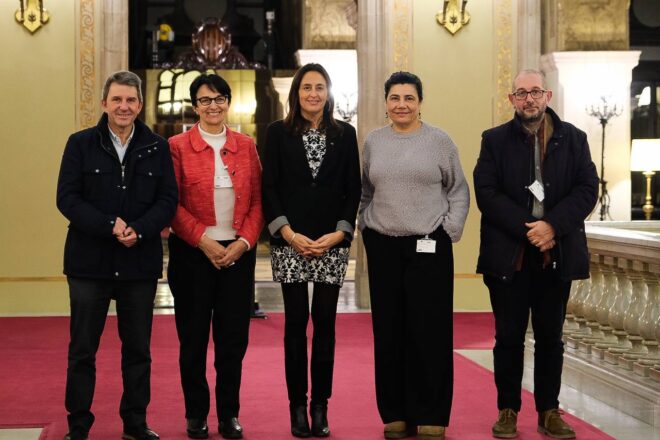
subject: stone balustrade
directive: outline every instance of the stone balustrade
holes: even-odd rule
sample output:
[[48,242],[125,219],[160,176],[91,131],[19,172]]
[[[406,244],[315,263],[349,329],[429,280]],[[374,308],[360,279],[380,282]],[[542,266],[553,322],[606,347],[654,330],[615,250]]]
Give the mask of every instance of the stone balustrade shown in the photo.
[[567,318],[565,328],[565,338],[568,347],[583,355],[660,381],[660,354],[658,348],[660,337],[660,222],[592,222],[586,226],[587,239],[591,262],[591,279],[574,282],[567,310]]

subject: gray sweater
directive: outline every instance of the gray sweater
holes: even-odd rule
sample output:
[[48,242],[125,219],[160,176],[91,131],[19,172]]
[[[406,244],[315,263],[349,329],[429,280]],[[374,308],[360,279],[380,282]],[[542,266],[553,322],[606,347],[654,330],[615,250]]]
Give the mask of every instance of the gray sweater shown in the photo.
[[459,160],[457,148],[448,135],[438,128],[422,123],[421,128],[411,133],[397,133],[389,126],[372,131],[366,138],[363,157],[362,195],[359,215],[360,228],[368,227],[383,234],[393,236],[424,235],[432,232],[441,225],[454,243],[460,239],[469,208],[469,190]]

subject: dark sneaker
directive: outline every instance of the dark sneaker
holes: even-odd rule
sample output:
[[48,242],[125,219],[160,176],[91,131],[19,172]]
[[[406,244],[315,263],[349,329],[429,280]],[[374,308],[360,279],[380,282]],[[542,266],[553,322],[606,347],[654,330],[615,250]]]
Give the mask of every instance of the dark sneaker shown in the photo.
[[506,408],[499,411],[497,420],[492,427],[492,435],[496,438],[514,438],[518,436],[517,427],[517,413],[512,409]]
[[538,432],[542,433],[552,438],[563,439],[572,439],[576,437],[575,433],[571,426],[566,423],[560,416],[564,413],[557,409],[552,409],[550,410],[539,413],[538,422]]

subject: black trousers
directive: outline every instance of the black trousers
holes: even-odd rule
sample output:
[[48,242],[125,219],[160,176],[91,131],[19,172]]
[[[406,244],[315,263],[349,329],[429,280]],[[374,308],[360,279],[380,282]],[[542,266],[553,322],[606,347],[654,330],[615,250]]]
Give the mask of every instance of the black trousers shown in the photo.
[[120,404],[120,413],[125,429],[136,430],[146,426],[146,410],[150,400],[150,377],[151,367],[150,344],[154,301],[157,280],[118,281],[110,280],[99,280],[68,277],[71,313],[65,405],[68,412],[68,423],[70,431],[88,432],[95,420],[91,408],[95,389],[96,373],[96,355],[104,328],[111,298],[116,300],[118,331],[122,343],[121,354],[121,364],[123,383],[123,392]]
[[[285,312],[285,334],[284,338],[285,356],[285,371],[288,395],[291,406],[307,405],[308,375],[307,337],[306,332],[310,313],[307,283],[282,283]],[[311,312],[313,325],[312,353],[310,366],[312,383],[311,392],[311,404],[326,405],[331,396],[332,390],[335,346],[335,326],[338,297],[340,286],[314,282]]]
[[496,342],[493,350],[495,380],[498,393],[498,409],[510,408],[518,412],[521,407],[521,384],[523,373],[525,335],[529,320],[530,309],[534,334],[534,393],[536,409],[538,412],[558,408],[563,360],[563,351],[562,330],[571,283],[560,280],[557,271],[549,267],[544,270],[542,255],[535,246],[527,245],[521,271],[516,273],[511,283],[505,283],[492,276],[484,276],[484,281],[489,289],[491,303],[495,318],[496,332]]
[[[206,419],[210,409],[210,394],[206,374],[206,361],[211,324],[214,344],[214,364],[216,372],[215,399],[218,419],[223,420],[238,416],[240,407],[239,398],[243,359],[248,345],[251,299],[256,259],[256,248],[249,250],[232,266],[219,270],[214,267],[202,251],[189,245],[171,233],[169,240],[170,258],[168,268],[168,280],[174,298],[176,326],[180,344],[179,362],[185,405],[186,418]],[[232,241],[220,241],[225,247]]]
[[436,240],[436,253],[416,253],[417,236],[397,237],[387,236],[367,228],[362,233],[367,255],[375,350],[375,372],[377,405],[383,422],[404,421],[411,425],[425,425],[448,426],[453,394],[453,256],[451,240],[441,227],[429,236]]

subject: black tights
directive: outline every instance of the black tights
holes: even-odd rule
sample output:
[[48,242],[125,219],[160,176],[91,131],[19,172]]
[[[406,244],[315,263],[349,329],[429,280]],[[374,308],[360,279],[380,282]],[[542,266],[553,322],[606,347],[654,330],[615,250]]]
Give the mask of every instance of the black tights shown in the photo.
[[[285,312],[285,369],[289,401],[292,406],[307,405],[308,376],[307,367],[307,340],[306,331],[309,318],[309,300],[307,283],[282,283],[282,287]],[[331,395],[334,360],[335,338],[335,321],[339,290],[339,286],[314,282],[311,312],[314,332],[312,344],[311,373],[312,386],[311,393],[312,404],[326,405]]]

